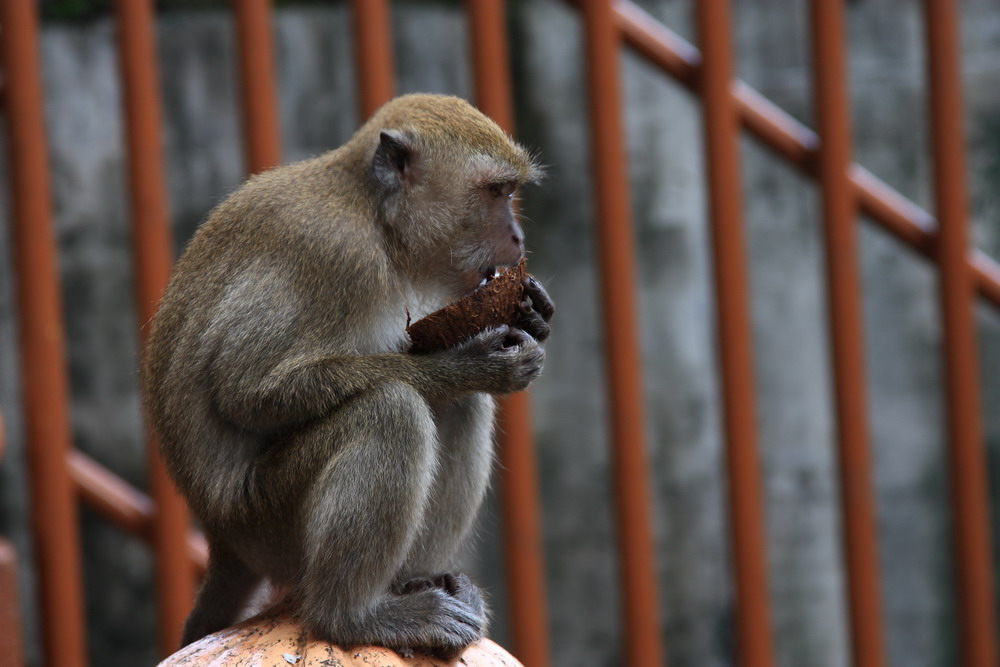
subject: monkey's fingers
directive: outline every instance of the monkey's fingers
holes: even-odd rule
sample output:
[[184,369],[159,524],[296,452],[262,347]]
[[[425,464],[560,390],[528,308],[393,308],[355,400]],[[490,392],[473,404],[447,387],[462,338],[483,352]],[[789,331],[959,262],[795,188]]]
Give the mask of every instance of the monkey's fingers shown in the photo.
[[490,352],[499,352],[503,350],[508,346],[506,342],[510,332],[510,327],[505,324],[493,329],[481,332],[477,338],[482,341]]
[[459,590],[459,583],[455,575],[451,573],[443,573],[436,576],[432,579],[433,583],[438,587],[443,589],[450,595],[455,596]]
[[452,596],[466,604],[478,614],[485,617],[486,613],[486,607],[480,590],[467,575],[459,573],[443,573],[433,578],[433,582]]
[[531,335],[521,328],[509,327],[503,343],[504,348],[509,348],[520,347],[530,342],[531,342]]
[[449,663],[453,662],[458,659],[467,647],[460,648],[433,648],[428,651],[429,655],[434,659],[443,661]]
[[415,657],[415,652],[414,647],[404,646],[406,647],[387,647],[395,652],[401,657],[405,659],[411,659]]
[[475,614],[483,619],[483,625],[482,630],[485,634],[487,624],[489,617],[489,612],[481,589],[464,574],[451,575],[454,591],[452,595],[467,605],[475,612]]
[[548,338],[550,334],[550,326],[540,313],[533,308],[526,300],[519,305],[519,316],[518,327],[534,338],[537,342],[542,342]]
[[552,317],[555,310],[553,301],[539,281],[533,277],[523,279],[522,284],[524,288],[525,295],[530,298],[532,306],[541,316],[547,323]]
[[419,592],[433,588],[439,587],[436,581],[428,578],[418,577],[394,586],[392,592],[398,595],[405,595]]

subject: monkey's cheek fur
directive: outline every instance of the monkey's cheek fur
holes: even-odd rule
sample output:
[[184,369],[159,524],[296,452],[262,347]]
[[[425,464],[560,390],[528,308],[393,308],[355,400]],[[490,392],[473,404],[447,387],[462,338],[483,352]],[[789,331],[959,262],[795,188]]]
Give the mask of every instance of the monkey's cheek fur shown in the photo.
[[412,343],[409,353],[419,354],[440,351],[457,345],[485,330],[503,325],[515,325],[519,318],[519,305],[523,299],[523,280],[529,276],[526,270],[526,259],[522,259],[516,266],[499,268],[499,274],[459,300],[407,326],[407,331]]
[[[372,647],[352,647],[344,648],[316,638],[306,631],[291,612],[280,605],[235,626],[207,636],[185,647],[160,663],[158,667],[174,667],[211,664],[217,667],[271,667],[277,665],[294,665],[298,667],[318,667],[330,665],[341,665],[345,667],[378,665],[384,667],[444,667],[457,663],[434,659],[420,652],[407,659],[386,648]],[[459,664],[475,667],[524,667],[521,663],[502,648],[487,639],[483,639],[465,649],[459,658]]]

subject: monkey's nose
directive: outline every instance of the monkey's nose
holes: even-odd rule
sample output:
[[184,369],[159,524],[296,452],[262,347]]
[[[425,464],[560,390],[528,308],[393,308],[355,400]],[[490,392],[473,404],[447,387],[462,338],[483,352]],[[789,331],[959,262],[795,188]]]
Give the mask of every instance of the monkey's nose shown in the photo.
[[519,247],[523,246],[525,240],[524,235],[522,230],[517,227],[513,227],[512,232],[511,239],[515,245]]

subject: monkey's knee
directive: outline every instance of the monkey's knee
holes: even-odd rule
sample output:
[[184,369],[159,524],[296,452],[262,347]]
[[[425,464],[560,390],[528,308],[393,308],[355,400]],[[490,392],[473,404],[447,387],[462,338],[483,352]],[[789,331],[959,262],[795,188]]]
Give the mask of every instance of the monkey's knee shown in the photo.
[[423,437],[432,433],[434,429],[434,422],[431,410],[422,396],[412,387],[403,383],[394,382],[382,384],[359,396],[351,407],[350,414],[346,420],[354,433],[358,433],[358,426],[365,431],[375,431],[382,437],[395,435],[395,439],[403,439],[409,436]]
[[304,573],[308,603],[321,607],[338,607],[343,615],[358,611],[374,597],[384,592],[405,560],[424,517],[427,493],[434,475],[436,438],[430,408],[417,392],[403,383],[387,383],[364,393],[327,420],[327,427],[335,430],[322,435],[336,439],[336,453],[328,458],[310,489],[303,511]]

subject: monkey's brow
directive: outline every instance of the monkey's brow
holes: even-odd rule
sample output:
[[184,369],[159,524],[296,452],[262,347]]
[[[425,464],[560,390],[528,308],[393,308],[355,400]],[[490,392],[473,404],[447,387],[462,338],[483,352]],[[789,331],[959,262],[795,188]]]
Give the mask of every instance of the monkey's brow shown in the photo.
[[526,181],[524,172],[518,166],[490,155],[478,154],[473,158],[474,168],[478,175],[477,181],[479,185],[484,186],[496,183],[506,183],[510,182],[521,184]]
[[499,186],[501,187],[510,184],[516,187],[514,189],[519,189],[526,182],[517,177],[506,178],[502,177],[500,178],[492,178],[476,181],[475,186],[476,187],[481,189]]

